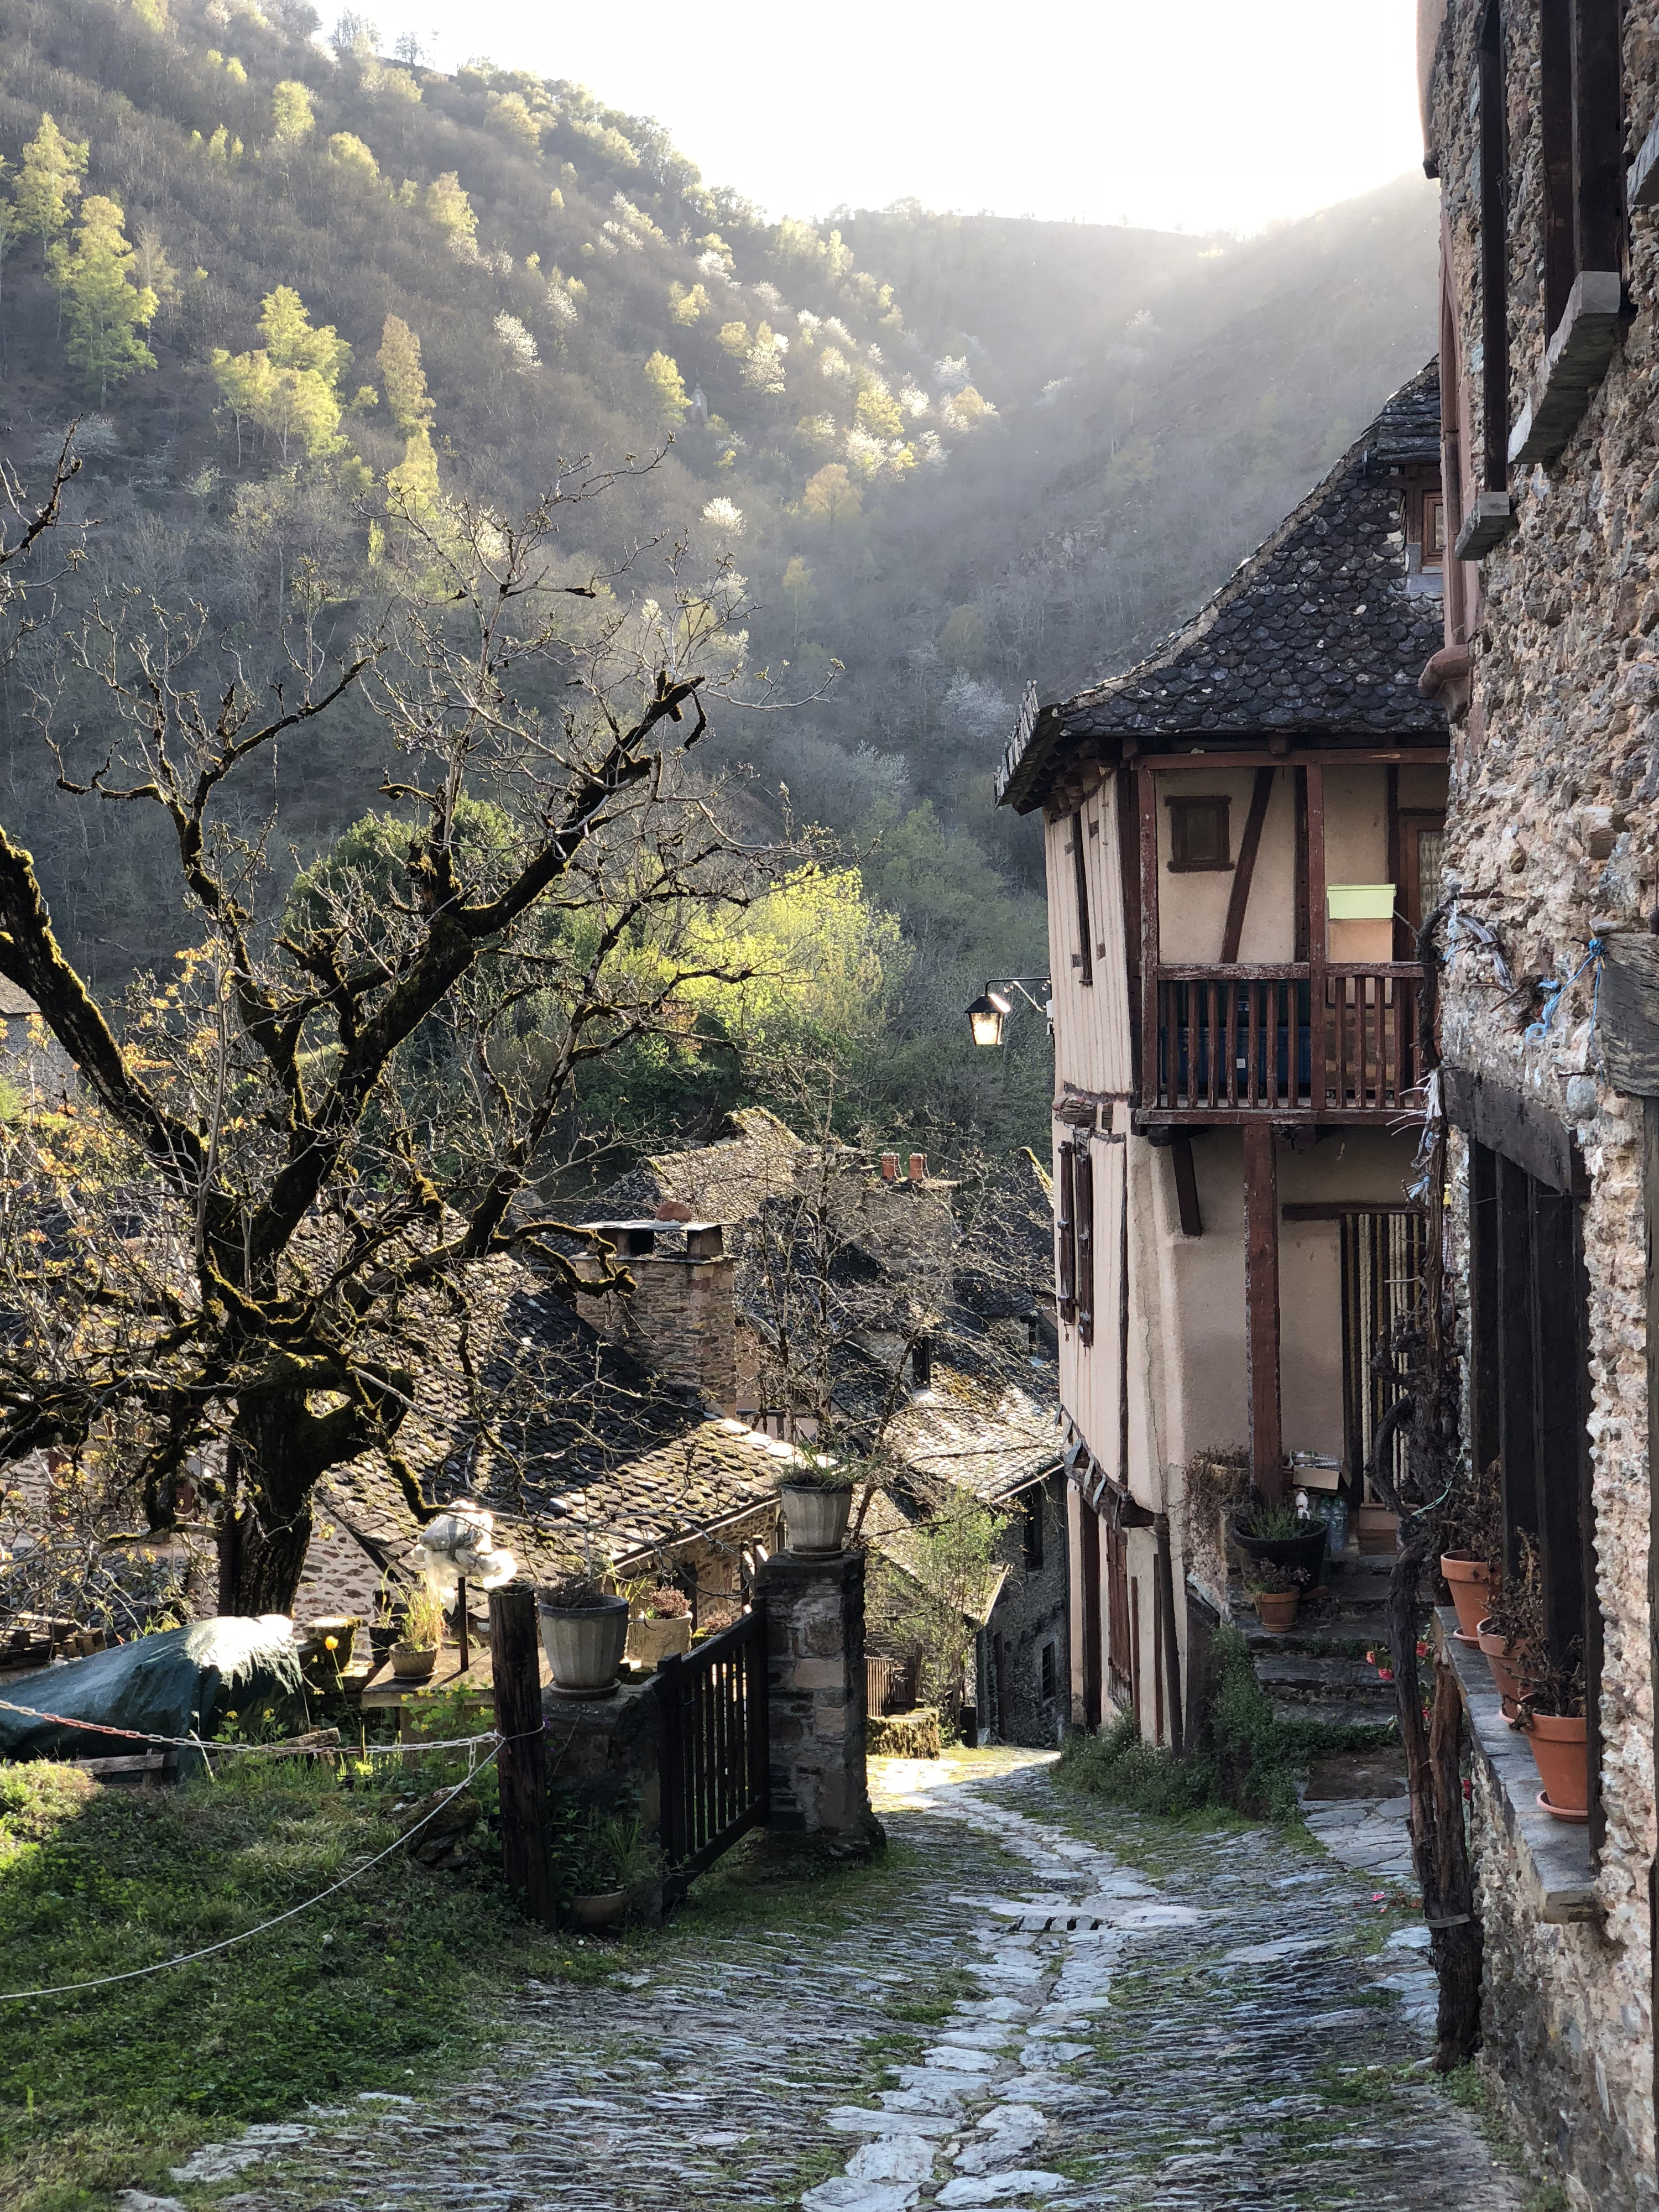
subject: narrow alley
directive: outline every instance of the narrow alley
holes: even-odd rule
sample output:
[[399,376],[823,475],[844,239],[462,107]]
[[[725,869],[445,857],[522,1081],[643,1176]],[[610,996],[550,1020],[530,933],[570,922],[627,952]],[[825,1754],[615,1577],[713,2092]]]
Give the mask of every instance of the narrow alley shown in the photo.
[[[1528,2191],[1489,2148],[1474,2118],[1425,2073],[1433,1999],[1419,1922],[1399,1878],[1350,1869],[1304,1837],[1247,1825],[1188,1833],[1054,1787],[1050,1756],[1012,1752],[931,1762],[872,1761],[872,1783],[892,1843],[884,1864],[814,1886],[746,1887],[719,1875],[663,1936],[631,1941],[608,1984],[526,1987],[521,2020],[488,2065],[420,2100],[380,2095],[201,2152],[173,2177],[184,2203],[204,2195],[249,2212],[723,2212],[729,2207],[802,2207],[805,2212],[907,2212],[913,2206],[1184,2212],[1518,2212]],[[128,2212],[167,2202],[130,2192]]]

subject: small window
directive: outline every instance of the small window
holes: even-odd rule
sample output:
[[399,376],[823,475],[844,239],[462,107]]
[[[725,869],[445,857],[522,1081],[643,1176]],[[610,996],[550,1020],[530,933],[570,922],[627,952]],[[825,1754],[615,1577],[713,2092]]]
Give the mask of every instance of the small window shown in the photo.
[[1166,801],[1170,811],[1170,858],[1168,865],[1171,872],[1225,871],[1232,867],[1230,843],[1229,799],[1224,796],[1169,798]]
[[1078,969],[1080,984],[1093,985],[1093,963],[1087,864],[1083,815],[1080,811],[1073,816],[1070,850],[1073,858],[1079,950],[1073,957],[1073,966]]
[[1423,505],[1421,561],[1424,569],[1443,568],[1444,557],[1444,501],[1441,492],[1425,494]]
[[1026,1492],[1024,1501],[1024,1522],[1023,1535],[1024,1563],[1028,1571],[1035,1571],[1042,1570],[1044,1561],[1043,1492],[1041,1486]]
[[1040,1656],[1041,1680],[1041,1698],[1045,1702],[1050,1702],[1055,1698],[1057,1691],[1056,1646],[1050,1641],[1041,1647]]

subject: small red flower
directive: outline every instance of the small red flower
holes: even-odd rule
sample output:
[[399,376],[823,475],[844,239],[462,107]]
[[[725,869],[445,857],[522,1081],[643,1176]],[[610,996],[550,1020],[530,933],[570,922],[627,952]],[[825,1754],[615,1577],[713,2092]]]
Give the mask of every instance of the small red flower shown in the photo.
[[1472,1778],[1465,1778],[1462,1781],[1462,1786],[1463,1797],[1467,1802],[1472,1801],[1473,1792]]
[[1385,1682],[1392,1682],[1395,1679],[1394,1670],[1390,1668],[1378,1668],[1380,1680]]
[[1419,1658],[1425,1658],[1429,1656],[1430,1647],[1426,1641],[1419,1640],[1416,1645],[1416,1656]]

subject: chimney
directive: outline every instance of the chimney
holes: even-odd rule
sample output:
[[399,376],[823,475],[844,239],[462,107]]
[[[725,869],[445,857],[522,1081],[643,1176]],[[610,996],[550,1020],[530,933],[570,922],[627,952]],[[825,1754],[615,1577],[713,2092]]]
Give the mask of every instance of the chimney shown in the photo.
[[881,1156],[881,1173],[884,1180],[891,1183],[897,1179],[899,1165],[898,1156],[892,1152],[884,1152]]
[[913,1152],[909,1156],[908,1165],[908,1179],[915,1183],[921,1183],[926,1179],[927,1172],[926,1154]]
[[[693,1391],[721,1413],[732,1411],[738,1395],[734,1259],[725,1252],[722,1225],[677,1218],[592,1224],[611,1243],[634,1279],[634,1292],[578,1297],[581,1316],[611,1341],[622,1343],[663,1380]],[[659,1231],[677,1232],[684,1230],[684,1252],[665,1250]],[[583,1273],[598,1273],[597,1261],[578,1261]]]

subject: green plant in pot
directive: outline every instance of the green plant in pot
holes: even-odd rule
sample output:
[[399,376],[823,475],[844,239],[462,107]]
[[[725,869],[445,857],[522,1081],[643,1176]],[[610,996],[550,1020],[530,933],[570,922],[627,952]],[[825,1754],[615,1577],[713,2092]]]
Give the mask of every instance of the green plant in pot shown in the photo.
[[787,1549],[796,1553],[823,1556],[841,1551],[846,1535],[858,1470],[854,1462],[839,1462],[827,1455],[817,1455],[813,1460],[791,1470],[780,1486]]
[[1280,1567],[1266,1559],[1249,1561],[1244,1577],[1263,1628],[1275,1634],[1287,1632],[1294,1625],[1301,1594],[1312,1577],[1305,1569]]
[[444,1641],[446,1619],[441,1598],[429,1583],[422,1580],[412,1586],[404,1607],[401,1638],[392,1648],[393,1674],[402,1681],[422,1681],[431,1679]]
[[615,1924],[623,1915],[630,1892],[662,1873],[661,1850],[637,1816],[573,1808],[555,1844],[556,1877],[565,1923],[574,1929],[591,1931]]
[[1294,1507],[1285,1504],[1269,1504],[1258,1501],[1232,1522],[1231,1539],[1244,1559],[1247,1583],[1255,1571],[1269,1568],[1301,1576],[1298,1589],[1313,1589],[1319,1581],[1328,1546],[1328,1532],[1324,1522],[1298,1515]]
[[569,1698],[592,1698],[611,1694],[617,1686],[627,1639],[630,1608],[626,1596],[606,1589],[595,1571],[586,1569],[568,1574],[539,1593],[538,1620],[556,1695]]

